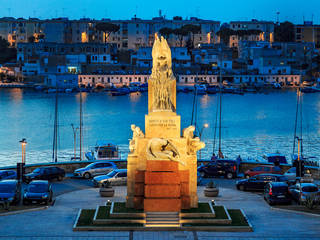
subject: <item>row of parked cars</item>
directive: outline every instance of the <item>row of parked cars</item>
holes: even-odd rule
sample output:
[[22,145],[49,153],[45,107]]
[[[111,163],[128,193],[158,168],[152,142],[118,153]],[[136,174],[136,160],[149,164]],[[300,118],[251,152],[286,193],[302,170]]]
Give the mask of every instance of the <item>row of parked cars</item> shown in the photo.
[[307,179],[297,179],[293,182],[294,181],[288,179],[285,175],[275,174],[259,174],[247,179],[244,179],[237,181],[236,186],[238,190],[247,191],[264,191],[264,199],[271,205],[284,203],[291,204],[292,200],[296,201],[298,204],[302,204],[312,197],[313,201],[320,202],[320,192],[318,186]]
[[81,177],[87,179],[93,178],[92,179],[93,184],[95,187],[99,187],[103,186],[106,182],[108,182],[112,185],[125,185],[127,181],[127,169],[118,169],[115,163],[108,161],[98,161],[100,162],[95,162],[90,164],[83,168],[76,169],[74,172],[74,176],[77,177]]
[[32,181],[28,184],[24,190],[22,190],[22,184],[17,180],[11,179],[8,179],[0,181],[0,202],[12,205],[13,204],[18,204],[22,200],[25,205],[32,203],[43,203],[47,204],[52,201],[53,194],[51,184],[46,180],[36,180]]
[[53,195],[52,187],[49,181],[55,179],[62,181],[65,176],[65,172],[63,169],[56,167],[42,167],[34,169],[31,173],[23,175],[23,180],[27,185],[23,187],[22,183],[17,180],[17,176],[16,171],[10,170],[4,170],[0,171],[0,203],[6,206],[14,204],[18,204],[22,200],[25,205],[32,203],[43,203],[47,204],[52,201]]

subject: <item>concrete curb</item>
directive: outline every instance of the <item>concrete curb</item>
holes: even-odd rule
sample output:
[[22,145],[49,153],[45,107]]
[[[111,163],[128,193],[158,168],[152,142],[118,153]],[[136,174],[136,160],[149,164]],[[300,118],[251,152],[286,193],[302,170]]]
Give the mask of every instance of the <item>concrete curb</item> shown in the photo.
[[75,222],[73,226],[73,231],[77,228],[77,224],[81,214],[82,211],[81,207],[78,212],[77,216],[75,220]]
[[40,207],[27,209],[15,211],[3,213],[0,213],[0,216],[4,216],[18,214],[29,212],[37,211],[41,210],[45,210],[49,208],[49,206],[42,206],[44,207]]
[[243,210],[244,209],[240,209],[240,210],[248,224],[251,229],[252,233],[253,231],[253,227],[251,223]]
[[320,214],[315,214],[306,212],[293,210],[285,209],[280,208],[270,207],[271,210],[280,211],[286,212],[299,214],[311,216],[318,217],[320,217]]

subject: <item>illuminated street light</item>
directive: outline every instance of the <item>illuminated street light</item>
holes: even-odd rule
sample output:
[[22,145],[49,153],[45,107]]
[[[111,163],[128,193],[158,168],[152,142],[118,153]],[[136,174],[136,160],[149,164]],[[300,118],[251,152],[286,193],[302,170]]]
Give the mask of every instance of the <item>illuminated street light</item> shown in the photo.
[[26,152],[25,151],[25,147],[27,144],[27,142],[25,138],[24,138],[20,141],[19,142],[21,143],[22,149],[22,163],[25,163]]

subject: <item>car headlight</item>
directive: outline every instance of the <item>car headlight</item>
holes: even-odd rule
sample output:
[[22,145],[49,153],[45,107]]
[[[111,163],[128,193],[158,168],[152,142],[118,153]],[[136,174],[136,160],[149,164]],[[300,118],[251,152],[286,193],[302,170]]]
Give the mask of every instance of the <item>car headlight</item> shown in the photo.
[[48,198],[48,195],[46,194],[41,197],[43,198]]
[[24,193],[24,197],[27,197],[27,193]]
[[15,198],[12,197],[7,199],[9,200],[10,201],[11,201]]

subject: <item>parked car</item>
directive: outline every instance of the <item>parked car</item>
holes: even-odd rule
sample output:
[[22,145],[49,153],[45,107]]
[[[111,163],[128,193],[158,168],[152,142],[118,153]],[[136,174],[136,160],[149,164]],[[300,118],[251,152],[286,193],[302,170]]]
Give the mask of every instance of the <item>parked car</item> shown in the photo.
[[264,198],[269,205],[280,204],[282,203],[287,204],[291,204],[291,197],[288,188],[288,184],[284,182],[270,182],[266,184],[264,191]]
[[316,184],[312,183],[301,183],[299,182],[289,187],[289,191],[293,199],[294,200],[298,203],[300,204],[304,202],[309,198],[307,197],[314,197],[316,202],[319,202],[320,198],[319,194],[319,189]]
[[242,190],[243,191],[248,190],[259,191],[263,191],[265,187],[266,184],[270,182],[287,182],[288,180],[285,176],[278,174],[261,174],[252,177],[248,179],[244,179],[237,181],[236,186],[238,190]]
[[42,167],[38,168],[35,168],[33,172],[25,175],[24,178],[25,182],[28,183],[34,180],[51,180],[56,179],[60,181],[62,181],[65,176],[65,170],[61,168],[57,167]]
[[8,180],[4,180],[0,181],[0,202],[6,202],[10,204],[16,204],[20,202],[21,196],[21,185],[17,180],[13,180],[12,179]]
[[[284,173],[284,177],[285,176],[287,177],[289,181],[295,181],[296,179],[296,167],[293,167],[289,169]],[[307,179],[312,179],[312,175],[310,174],[309,170],[306,170],[304,174],[304,177],[302,178]]]
[[17,177],[16,171],[10,170],[1,170],[0,173],[0,182],[1,180],[10,179],[16,179]]
[[244,175],[245,175],[246,178],[248,178],[252,177],[256,175],[263,174],[281,174],[281,168],[277,166],[267,165],[262,165],[255,167],[246,171]]
[[233,160],[224,160],[218,159],[220,160],[214,160],[207,164],[198,167],[198,172],[201,177],[212,177],[223,176],[229,179],[234,178],[237,176],[237,162]]
[[115,163],[108,161],[98,161],[100,162],[95,162],[90,164],[83,168],[76,169],[74,172],[74,176],[79,176],[88,179],[94,176],[102,175],[107,174],[113,170],[118,168],[117,167],[115,164]]
[[100,187],[106,182],[110,182],[111,185],[125,185],[127,181],[127,169],[117,169],[112,171],[106,175],[103,175],[94,177],[92,181],[95,187]]
[[39,203],[43,202],[47,204],[52,201],[52,198],[53,194],[51,184],[46,180],[35,180],[28,184],[28,185],[23,195],[23,203],[25,204],[34,203]]

